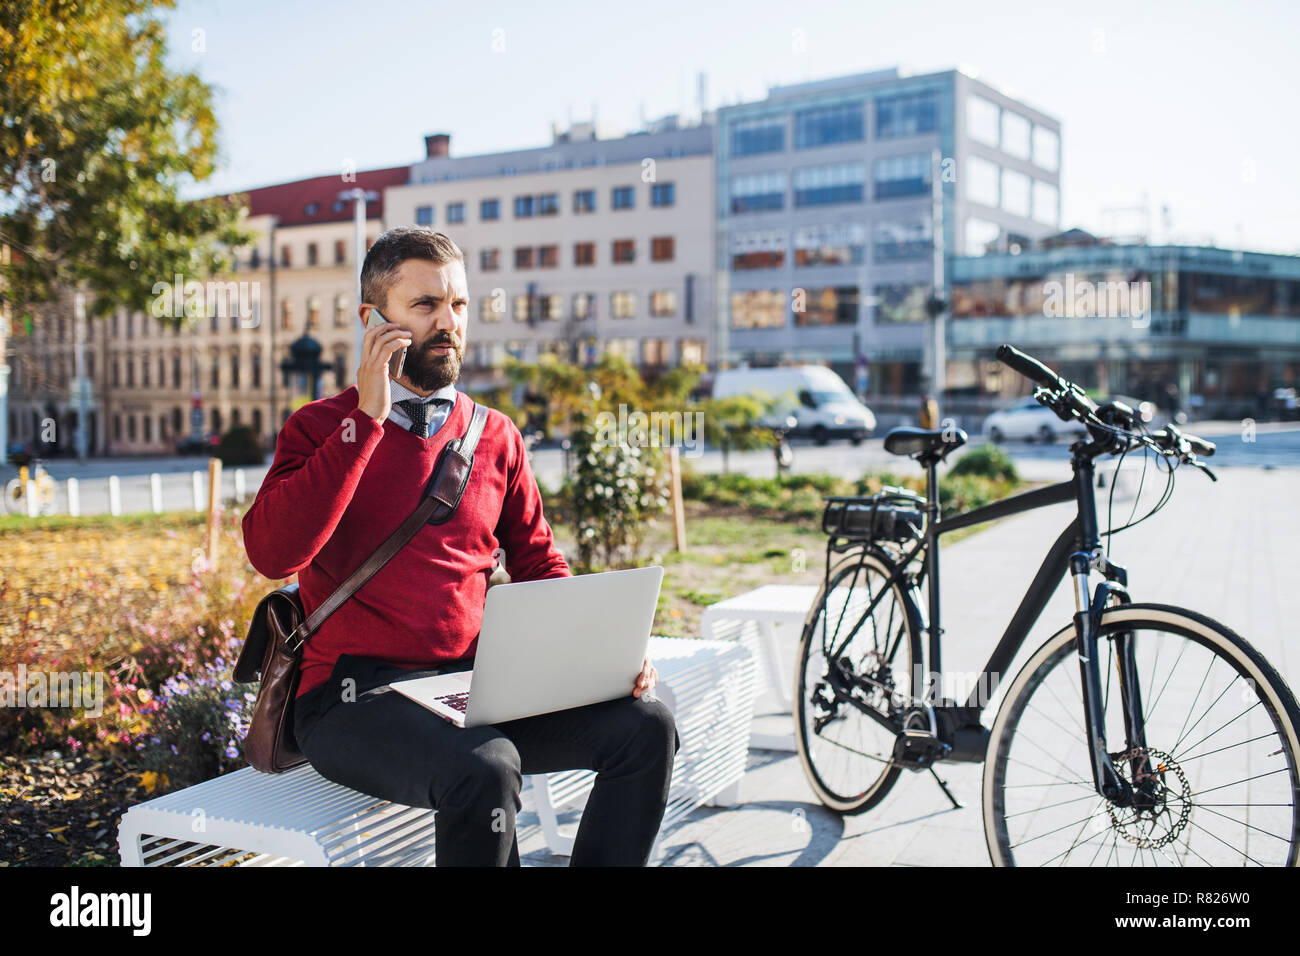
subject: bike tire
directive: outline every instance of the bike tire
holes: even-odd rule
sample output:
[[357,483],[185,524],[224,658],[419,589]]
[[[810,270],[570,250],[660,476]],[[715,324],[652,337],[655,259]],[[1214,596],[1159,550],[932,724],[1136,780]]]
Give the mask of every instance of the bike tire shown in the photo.
[[[1111,822],[1110,848],[1102,865],[1115,858],[1117,865],[1127,866],[1169,863],[1186,866],[1163,850],[1167,845],[1177,848],[1178,838],[1186,832],[1185,858],[1190,861],[1192,853],[1202,862],[1210,863],[1206,856],[1190,849],[1190,842],[1197,829],[1207,833],[1226,846],[1232,846],[1203,824],[1221,826],[1220,818],[1245,825],[1247,846],[1252,838],[1267,849],[1275,846],[1270,840],[1287,841],[1289,846],[1276,846],[1276,865],[1297,866],[1297,849],[1300,845],[1300,707],[1285,680],[1252,645],[1226,626],[1206,616],[1184,609],[1160,604],[1122,604],[1107,608],[1103,613],[1098,638],[1098,654],[1104,654],[1102,675],[1108,689],[1112,666],[1113,636],[1144,634],[1172,636],[1182,640],[1184,646],[1161,686],[1157,676],[1162,642],[1156,646],[1150,684],[1141,686],[1142,704],[1148,731],[1152,732],[1151,714],[1160,704],[1188,647],[1203,647],[1210,661],[1192,704],[1194,709],[1200,700],[1203,688],[1217,661],[1223,661],[1236,675],[1208,707],[1216,707],[1239,678],[1244,681],[1243,689],[1256,692],[1264,713],[1255,717],[1256,726],[1273,727],[1277,742],[1263,736],[1248,739],[1241,744],[1229,745],[1223,737],[1209,745],[1219,749],[1188,757],[1177,750],[1185,738],[1199,736],[1205,729],[1183,733],[1174,742],[1147,737],[1147,748],[1168,756],[1160,748],[1162,744],[1178,755],[1167,762],[1158,757],[1155,762],[1160,774],[1160,790],[1172,794],[1174,789],[1165,786],[1171,772],[1176,786],[1180,777],[1184,792],[1176,800],[1163,804],[1161,812],[1173,813],[1171,807],[1186,806],[1186,814],[1177,833],[1165,834],[1168,841],[1149,849],[1149,857],[1141,857],[1142,844],[1131,830],[1127,831],[1116,818],[1132,811],[1111,809],[1093,788],[1090,767],[1082,778],[1055,783],[1022,784],[1012,788],[1025,789],[1072,786],[1075,790],[1058,790],[1055,795],[1067,798],[1061,802],[1023,810],[1025,799],[1034,800],[1033,794],[1015,794],[1012,799],[1011,817],[1033,816],[1071,802],[1096,801]],[[1058,831],[1071,832],[1066,826],[1032,836],[1022,833],[1017,835],[1014,846],[1008,822],[1008,766],[1017,763],[1016,774],[1047,772],[1041,768],[1022,769],[1024,756],[1013,759],[1011,753],[1021,721],[1029,709],[1035,692],[1062,663],[1067,669],[1058,681],[1076,677],[1078,671],[1073,624],[1057,632],[1033,653],[1008,687],[992,726],[989,752],[984,771],[982,799],[986,842],[991,860],[997,866],[1025,865],[1033,855],[1050,853],[1050,848],[1036,847],[1032,853],[1016,850]],[[1232,783],[1209,787],[1197,792],[1191,792],[1184,770],[1190,767],[1200,782],[1207,763],[1191,766],[1196,760],[1248,744],[1254,747],[1226,759],[1246,759],[1248,772],[1253,761],[1274,761],[1260,764],[1261,773]],[[1257,804],[1215,803],[1216,800],[1232,799],[1235,790],[1223,795],[1222,790],[1269,777],[1267,784],[1284,797],[1289,794],[1290,803],[1260,803],[1259,807],[1277,807],[1266,828],[1250,822],[1251,811],[1246,810],[1246,822],[1215,808],[1252,807]],[[1101,836],[1101,842],[1086,865],[1096,865],[1096,859],[1107,840],[1104,826],[1097,827],[1098,811],[1093,810],[1075,835],[1075,846],[1069,847],[1059,865],[1066,865],[1073,850]],[[1059,749],[1048,755],[1058,763],[1051,771],[1059,769],[1078,775],[1079,762],[1067,764]],[[1212,737],[1240,718],[1255,711],[1255,704],[1206,737]],[[1193,803],[1189,797],[1220,790],[1214,798]],[[1081,843],[1077,841],[1085,828],[1101,830]],[[1121,745],[1108,731],[1107,747],[1120,749]],[[1082,730],[1082,697],[1078,700],[1077,727]],[[1133,861],[1122,862],[1123,856],[1129,852],[1129,846],[1133,846]],[[1051,721],[1039,721],[1038,726],[1045,733],[1052,733],[1044,724]],[[1135,829],[1138,813],[1133,813],[1135,820],[1122,821]],[[1277,765],[1276,756],[1285,755],[1285,767]],[[1247,862],[1261,862],[1243,850]],[[1137,667],[1140,683],[1144,664],[1139,660]],[[1187,749],[1194,750],[1204,742],[1198,739]],[[1188,691],[1175,689],[1174,701]],[[1048,705],[1049,697],[1045,694],[1039,696],[1043,705]],[[1069,797],[1091,789],[1090,796]],[[1128,742],[1121,732],[1122,748],[1127,750]],[[1050,858],[1039,865],[1056,864],[1056,858]],[[1199,811],[1200,822],[1192,822],[1192,815]],[[1249,704],[1249,699],[1243,690],[1240,700]],[[1228,697],[1226,708],[1238,706]],[[1036,752],[1023,747],[1020,755]],[[1072,862],[1076,864],[1086,855],[1085,851]],[[1017,820],[1015,827],[1024,827],[1025,821]],[[1120,760],[1116,766],[1127,766],[1127,760]],[[1222,850],[1215,844],[1208,844],[1221,854]],[[1151,690],[1158,691],[1153,699],[1148,695]],[[1061,695],[1053,693],[1052,697],[1059,702]],[[1069,729],[1059,724],[1061,734]],[[1234,732],[1252,732],[1239,727]],[[1211,712],[1208,708],[1197,723]],[[1213,689],[1205,698],[1211,701]],[[1080,748],[1086,757],[1086,744]],[[1102,708],[1110,713],[1109,705]]]
[[[882,583],[892,574],[894,565],[887,555],[868,548],[865,554],[855,551],[836,563],[820,589],[806,618],[799,646],[793,698],[796,750],[807,781],[819,801],[832,810],[843,815],[855,815],[869,810],[884,798],[897,780],[902,769],[892,763],[892,736],[888,736],[886,729],[860,714],[855,716],[875,730],[883,748],[878,756],[886,757],[880,773],[873,776],[869,769],[861,786],[834,784],[828,778],[827,760],[821,759],[821,741],[814,739],[810,725],[815,715],[811,697],[817,688],[808,676],[818,669],[811,658],[815,652],[825,659],[821,649],[822,630],[820,623],[827,609],[827,595],[840,589],[846,576],[862,563]],[[907,659],[893,669],[902,677],[901,689],[910,695],[912,668],[922,661],[919,622],[900,582],[892,586],[893,595],[880,603],[898,608],[897,624],[903,630],[898,651]],[[839,618],[839,612],[832,606],[831,614]],[[849,593],[845,603],[856,599]]]

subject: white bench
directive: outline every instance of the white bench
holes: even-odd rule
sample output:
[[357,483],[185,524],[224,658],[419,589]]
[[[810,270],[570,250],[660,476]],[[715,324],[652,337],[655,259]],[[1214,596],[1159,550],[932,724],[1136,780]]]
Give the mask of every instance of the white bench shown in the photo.
[[[391,803],[326,780],[307,764],[281,774],[265,774],[246,768],[137,805],[123,814],[118,839],[122,866],[200,865],[261,866],[283,865],[352,866],[432,865],[434,858],[434,811]],[[654,693],[673,711],[682,745],[676,759],[661,833],[703,804],[730,806],[739,800],[738,787],[746,765],[750,723],[758,682],[751,651],[738,643],[652,637],[649,652],[661,677]],[[530,776],[523,798],[525,811],[536,810],[549,850],[561,855],[570,855],[574,837],[560,828],[559,812],[586,799],[596,774],[581,770]]]
[[[792,678],[781,665],[782,652],[778,641],[777,627],[793,632],[797,643],[812,604],[819,590],[816,586],[793,585],[766,585],[706,607],[701,614],[701,637],[707,640],[732,640],[749,648],[761,663],[766,677],[766,691],[780,708],[780,713],[792,713]],[[793,727],[789,733],[770,734],[754,732],[749,745],[758,749],[795,751]]]

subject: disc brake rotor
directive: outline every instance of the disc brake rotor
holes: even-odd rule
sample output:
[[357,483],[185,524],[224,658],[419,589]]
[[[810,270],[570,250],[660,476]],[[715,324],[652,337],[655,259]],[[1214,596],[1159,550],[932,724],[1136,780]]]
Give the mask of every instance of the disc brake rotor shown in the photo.
[[[1113,829],[1128,842],[1141,849],[1159,849],[1173,842],[1187,826],[1191,807],[1191,787],[1183,770],[1168,753],[1147,747],[1128,750],[1109,754],[1116,771],[1132,786],[1135,801],[1133,806],[1109,805],[1108,810]],[[1140,761],[1137,773],[1133,771],[1133,761]]]

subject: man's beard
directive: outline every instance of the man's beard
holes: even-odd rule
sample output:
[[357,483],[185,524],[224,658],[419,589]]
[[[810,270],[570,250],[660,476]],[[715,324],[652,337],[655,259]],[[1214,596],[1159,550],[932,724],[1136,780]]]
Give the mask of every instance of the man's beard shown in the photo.
[[[417,388],[423,391],[435,391],[457,381],[460,374],[464,352],[463,345],[456,344],[452,336],[445,332],[433,334],[417,348],[409,347],[404,364],[403,375]],[[447,354],[435,354],[433,349],[441,345],[453,345],[453,351]]]

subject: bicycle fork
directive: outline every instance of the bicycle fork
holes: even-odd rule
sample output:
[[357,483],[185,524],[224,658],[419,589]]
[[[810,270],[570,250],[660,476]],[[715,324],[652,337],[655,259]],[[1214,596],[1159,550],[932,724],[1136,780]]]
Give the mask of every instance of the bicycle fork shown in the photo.
[[[1127,604],[1126,574],[1123,569],[1108,562],[1098,545],[1090,552],[1075,552],[1069,558],[1077,613],[1073,616],[1084,706],[1084,719],[1095,788],[1101,796],[1119,806],[1131,806],[1134,802],[1133,787],[1117,772],[1107,748],[1098,637],[1102,615],[1112,598]],[[1122,711],[1133,779],[1145,770],[1145,730],[1142,715],[1141,698],[1132,635],[1126,632],[1115,635],[1113,641]],[[1099,568],[1107,578],[1099,583],[1094,594],[1089,595],[1089,576],[1092,568]]]

